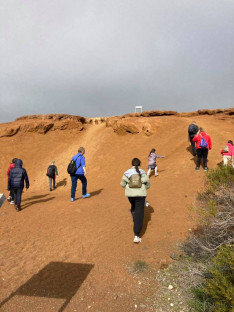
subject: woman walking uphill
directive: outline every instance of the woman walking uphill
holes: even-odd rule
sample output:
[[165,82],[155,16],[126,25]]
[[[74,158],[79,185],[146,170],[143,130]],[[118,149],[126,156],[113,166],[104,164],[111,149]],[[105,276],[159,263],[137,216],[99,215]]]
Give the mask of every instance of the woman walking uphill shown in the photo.
[[8,190],[10,190],[12,189],[14,193],[14,199],[15,207],[17,211],[21,211],[21,199],[24,186],[24,180],[26,184],[26,189],[30,188],[29,187],[29,182],[27,173],[25,169],[23,168],[22,167],[23,163],[21,159],[15,159],[15,167],[11,169],[9,173],[8,186]]
[[133,229],[135,236],[133,242],[136,243],[140,243],[141,241],[140,234],[143,224],[145,199],[147,195],[146,189],[150,188],[150,183],[149,178],[143,170],[139,168],[141,161],[137,158],[132,159],[132,165],[133,167],[125,171],[120,184],[125,190],[125,195],[128,199],[131,205],[131,211],[133,219],[134,225]]
[[197,143],[196,144],[197,163],[196,166],[195,170],[199,170],[200,169],[201,159],[203,159],[203,164],[205,172],[206,171],[208,170],[207,163],[208,151],[211,150],[212,146],[211,138],[210,137],[201,126],[199,130],[199,133],[193,138],[193,142]]

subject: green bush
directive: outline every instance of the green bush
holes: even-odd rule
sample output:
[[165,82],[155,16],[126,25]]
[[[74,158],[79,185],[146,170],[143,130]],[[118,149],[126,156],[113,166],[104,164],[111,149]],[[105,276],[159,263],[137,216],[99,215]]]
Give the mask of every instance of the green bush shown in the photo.
[[195,299],[191,304],[191,305],[195,311],[204,312],[212,311],[213,312],[227,312],[234,311],[234,253],[232,245],[227,245],[220,247],[215,257],[213,257],[211,267],[205,275],[208,276],[201,285],[192,289]]
[[209,173],[207,174],[206,179],[206,180],[208,184],[208,192],[215,192],[220,186],[226,187],[234,184],[234,169],[230,166],[220,166],[222,167],[218,167],[215,169],[211,169]]

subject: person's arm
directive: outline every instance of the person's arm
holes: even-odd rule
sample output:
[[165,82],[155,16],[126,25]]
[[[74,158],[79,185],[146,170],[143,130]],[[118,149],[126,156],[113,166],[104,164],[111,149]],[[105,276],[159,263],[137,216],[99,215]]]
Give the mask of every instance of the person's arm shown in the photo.
[[156,158],[165,158],[165,156],[160,156],[156,154]]
[[87,174],[85,161],[85,157],[82,157],[81,160],[81,165],[83,169],[85,177]]
[[8,185],[7,190],[10,191],[11,189],[11,172],[9,172],[8,183]]
[[25,169],[24,168],[24,172],[23,173],[26,185],[26,189],[30,188],[29,187],[29,181],[27,173]]
[[212,142],[210,136],[209,137],[209,150],[213,149],[212,148]]
[[56,165],[55,167],[55,172],[58,177],[58,171]]
[[125,188],[127,184],[127,178],[124,174],[123,176],[120,184],[121,186],[121,187]]

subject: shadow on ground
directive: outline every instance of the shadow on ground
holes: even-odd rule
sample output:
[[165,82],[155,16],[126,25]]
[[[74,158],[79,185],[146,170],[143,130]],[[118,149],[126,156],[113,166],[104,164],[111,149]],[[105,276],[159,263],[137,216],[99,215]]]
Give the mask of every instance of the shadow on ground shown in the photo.
[[56,184],[56,188],[64,186],[68,185],[67,184],[67,178],[64,178],[64,179],[60,181],[57,183]]
[[52,200],[56,198],[57,197],[50,197],[50,198],[39,200],[29,202],[23,205],[22,204],[22,208],[21,206],[22,210],[27,208],[33,205],[37,204],[41,204]]
[[143,237],[147,229],[149,221],[151,221],[151,214],[155,212],[154,211],[153,207],[149,205],[148,207],[145,207],[144,218],[143,225],[140,236]]
[[0,308],[13,298],[16,295],[26,296],[41,297],[52,298],[65,299],[65,301],[61,307],[59,308],[58,312],[62,312],[66,307],[87,277],[90,272],[94,266],[93,264],[67,263],[59,262],[51,262],[36,274],[31,277],[26,283],[21,286],[14,292],[0,303]]

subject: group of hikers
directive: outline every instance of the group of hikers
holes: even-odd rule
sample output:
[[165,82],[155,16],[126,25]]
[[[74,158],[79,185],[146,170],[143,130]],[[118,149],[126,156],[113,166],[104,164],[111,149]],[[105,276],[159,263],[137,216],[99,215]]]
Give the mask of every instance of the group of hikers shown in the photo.
[[[157,158],[163,158],[166,156],[160,156],[156,153],[156,149],[152,148],[148,156],[148,162],[147,173],[140,168],[141,162],[138,158],[132,158],[132,167],[124,172],[120,185],[125,189],[125,195],[128,199],[131,205],[131,212],[133,220],[133,226],[134,236],[133,243],[141,243],[140,233],[143,227],[144,213],[144,207],[149,205],[146,199],[147,195],[147,191],[150,187],[150,175],[153,170],[154,172],[154,177],[158,176]],[[22,167],[23,163],[21,159],[14,158],[7,171],[8,181],[8,189],[10,192],[8,199],[9,203],[15,205],[16,212],[21,210],[21,199],[25,181],[27,190],[29,187],[29,180],[26,170]],[[212,144],[210,136],[205,131],[202,127],[198,127],[194,121],[188,128],[188,138],[191,143],[192,152],[193,156],[197,156],[196,165],[196,170],[200,170],[201,160],[203,160],[204,171],[208,171],[207,163],[208,151],[212,148]],[[85,159],[85,148],[79,146],[78,153],[73,156],[71,162],[73,169],[72,173],[69,172],[71,177],[71,202],[75,202],[75,196],[77,185],[77,181],[80,180],[82,184],[82,198],[88,198],[92,195],[87,192],[86,166]],[[221,151],[223,158],[223,164],[227,165],[230,160],[233,168],[234,168],[234,148],[233,143],[230,139]],[[55,161],[51,161],[50,165],[47,169],[47,174],[49,181],[49,187],[50,191],[56,188],[55,180],[58,175],[58,171],[55,165]]]
[[[212,143],[211,138],[205,131],[203,127],[198,127],[195,121],[194,121],[189,125],[188,130],[188,140],[191,142],[192,154],[197,157],[195,170],[200,170],[201,160],[203,160],[203,166],[205,171],[209,170],[208,169],[207,162],[208,155],[208,151],[212,149]],[[233,168],[234,168],[234,150],[233,141],[229,139],[225,146],[221,149],[220,153],[222,154],[223,158],[223,163],[226,167],[229,161],[230,161]]]

